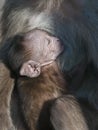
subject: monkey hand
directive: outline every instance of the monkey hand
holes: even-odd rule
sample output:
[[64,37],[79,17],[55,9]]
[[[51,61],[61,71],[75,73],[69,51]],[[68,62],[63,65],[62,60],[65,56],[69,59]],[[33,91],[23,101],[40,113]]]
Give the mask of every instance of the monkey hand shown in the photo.
[[36,62],[32,60],[28,60],[30,61],[25,62],[22,66],[20,70],[20,75],[22,76],[26,76],[31,78],[38,77],[39,76],[41,72],[41,68],[40,63]]

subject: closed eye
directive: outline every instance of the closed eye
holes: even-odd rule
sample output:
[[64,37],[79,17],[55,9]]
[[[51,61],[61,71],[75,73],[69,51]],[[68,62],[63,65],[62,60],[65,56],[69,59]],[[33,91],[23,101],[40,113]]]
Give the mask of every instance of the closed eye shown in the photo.
[[51,40],[47,38],[46,38],[48,46],[51,42]]

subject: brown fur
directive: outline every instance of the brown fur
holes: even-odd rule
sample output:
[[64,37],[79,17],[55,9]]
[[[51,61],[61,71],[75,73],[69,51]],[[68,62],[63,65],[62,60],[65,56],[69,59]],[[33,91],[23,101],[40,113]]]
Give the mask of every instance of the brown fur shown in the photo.
[[[61,130],[69,129],[70,130],[98,130],[98,111],[97,113],[98,105],[97,101],[98,93],[98,49],[97,51],[98,45],[98,30],[97,26],[98,26],[97,4],[97,0],[92,1],[84,0],[82,2],[79,0],[50,0],[19,0],[21,1],[13,0],[7,0],[4,6],[3,10],[2,21],[1,20],[2,28],[1,30],[2,34],[2,42],[3,46],[0,51],[0,89],[0,130],[14,130],[14,126],[18,130],[35,130],[35,127],[32,121],[33,119],[35,123],[38,118],[38,113],[41,111],[38,122],[38,130],[50,129]],[[42,29],[57,37],[61,39],[65,47],[65,51],[58,59],[56,63],[60,71],[62,71],[63,75],[67,75],[63,80],[62,76],[60,72],[60,77],[54,76],[53,77],[51,73],[54,71],[50,71],[51,67],[47,69],[45,75],[45,79],[43,82],[43,76],[38,79],[34,79],[33,83],[37,86],[31,86],[32,84],[27,82],[33,81],[23,78],[23,80],[14,76],[16,75],[10,75],[10,70],[7,61],[8,59],[6,58],[11,45],[10,44],[9,39],[20,33],[27,32],[35,28]],[[53,101],[49,101],[53,98],[63,95],[61,92],[64,86],[68,81],[68,88],[67,92],[75,96],[71,96],[66,95]],[[49,94],[42,95],[42,90],[50,94],[47,96]],[[56,91],[53,94],[54,87],[57,87]],[[42,102],[47,101],[48,98],[49,103],[45,102],[45,106]],[[43,105],[42,110],[37,107]],[[33,102],[34,100],[36,105],[32,107]],[[36,100],[31,98],[36,96]],[[40,82],[40,86],[37,85],[38,82]],[[25,84],[30,84],[30,87],[27,85]],[[31,116],[33,112],[35,115]],[[52,79],[48,76],[51,75]],[[38,99],[40,102],[35,101]],[[34,87],[34,90],[30,90]],[[39,90],[39,87],[43,89]],[[64,89],[64,93],[67,91]],[[57,68],[56,73],[58,73]],[[60,87],[60,90],[57,88]],[[20,57],[16,57],[17,59]],[[17,85],[19,82],[19,86]],[[34,108],[35,109],[29,109]]]
[[[35,130],[38,123],[39,117],[42,112],[41,112],[45,104],[47,103],[47,108],[50,107],[50,103],[47,102],[50,102],[63,94],[65,94],[67,91],[65,87],[67,85],[64,79],[63,80],[63,76],[58,70],[58,68],[56,64],[54,62],[54,65],[49,65],[46,67],[42,69],[44,69],[41,75],[37,78],[31,79],[23,78],[19,78],[18,83],[17,82],[20,98],[20,99],[22,103],[22,110],[24,114],[26,121],[30,129]],[[45,110],[44,112],[48,115],[48,112]],[[44,120],[47,121],[47,118],[48,117],[46,116]],[[48,129],[47,127],[43,129]],[[39,127],[38,130],[40,127],[39,125]]]

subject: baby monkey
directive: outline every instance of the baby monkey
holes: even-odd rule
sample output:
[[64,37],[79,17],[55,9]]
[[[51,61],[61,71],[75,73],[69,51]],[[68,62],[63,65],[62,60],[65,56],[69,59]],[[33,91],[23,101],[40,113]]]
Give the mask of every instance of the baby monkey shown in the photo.
[[[47,109],[50,107],[49,104],[45,106],[46,103],[47,102],[53,100],[67,92],[66,91],[66,83],[62,73],[59,68],[56,60],[61,53],[62,53],[64,48],[60,41],[57,37],[53,36],[42,30],[35,29],[25,34],[19,35],[14,38],[13,38],[10,49],[8,53],[9,66],[17,75],[17,86],[20,97],[20,99],[22,103],[22,107],[26,121],[28,126],[31,130],[35,130],[37,125],[39,128],[37,129],[47,129],[46,124],[49,128],[50,127],[48,119],[46,119],[50,117],[47,115]],[[47,106],[48,108],[44,110],[44,114],[46,112],[44,115],[42,110],[44,106],[46,107]],[[40,123],[39,124],[39,120],[44,120],[44,123]],[[42,115],[42,117],[39,116]],[[47,123],[45,124],[46,121]]]
[[38,77],[40,75],[41,71],[41,67],[45,66],[49,64],[50,64],[56,60],[57,56],[59,56],[62,51],[63,48],[62,47],[60,42],[58,38],[51,36],[47,35],[49,34],[43,31],[37,30],[36,31],[28,33],[26,37],[24,39],[23,43],[26,48],[26,49],[30,50],[31,54],[31,60],[30,60],[23,64],[21,69],[20,71],[20,75],[27,76],[32,78],[33,77]]
[[[12,69],[16,71],[19,67],[20,68],[19,72],[21,76],[26,76],[31,78],[40,76],[41,71],[41,67],[48,65],[53,63],[63,50],[63,46],[58,38],[50,35],[46,32],[41,30],[35,30],[31,31],[26,34],[17,36],[13,39],[11,49],[9,51],[8,55],[9,63]],[[21,69],[20,67],[21,65]]]

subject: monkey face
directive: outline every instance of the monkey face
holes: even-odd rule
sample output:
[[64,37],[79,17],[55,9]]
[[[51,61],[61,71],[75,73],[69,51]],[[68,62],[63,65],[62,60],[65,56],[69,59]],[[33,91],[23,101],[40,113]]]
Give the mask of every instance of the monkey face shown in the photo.
[[58,38],[54,37],[55,36],[50,36],[47,32],[40,30],[34,30],[26,34],[21,44],[24,46],[25,50],[30,51],[31,53],[31,60],[33,60],[40,63],[40,64],[44,64],[42,63],[47,62],[55,60],[60,54],[63,50],[63,46]]

